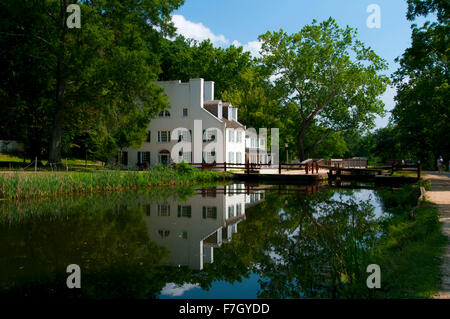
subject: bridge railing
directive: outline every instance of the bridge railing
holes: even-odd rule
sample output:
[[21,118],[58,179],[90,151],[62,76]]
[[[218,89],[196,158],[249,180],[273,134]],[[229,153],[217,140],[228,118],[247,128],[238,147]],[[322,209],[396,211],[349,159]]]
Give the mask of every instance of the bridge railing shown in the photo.
[[[204,162],[200,163],[187,163],[191,166],[200,170],[218,170],[222,171],[233,170],[244,170],[246,174],[255,173],[261,173],[262,170],[267,169],[277,169],[280,175],[284,169],[284,171],[291,170],[305,170],[305,174],[318,174],[319,170],[319,165],[317,161],[313,162],[305,163],[281,163],[277,164],[265,163],[251,163],[247,161],[246,163],[230,163],[226,162],[216,163],[208,163]],[[173,166],[176,170],[177,164],[174,162]]]

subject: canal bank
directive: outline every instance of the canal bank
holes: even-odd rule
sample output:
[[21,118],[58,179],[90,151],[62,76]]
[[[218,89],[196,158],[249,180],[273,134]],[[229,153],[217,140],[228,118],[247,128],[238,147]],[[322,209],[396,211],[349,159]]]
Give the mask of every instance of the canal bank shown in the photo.
[[431,182],[431,190],[426,192],[425,196],[428,201],[435,203],[440,213],[440,221],[442,224],[442,231],[449,241],[445,249],[441,270],[442,278],[441,289],[435,297],[441,299],[450,299],[450,174],[446,172],[439,173],[435,172],[424,172],[425,174],[424,179]]

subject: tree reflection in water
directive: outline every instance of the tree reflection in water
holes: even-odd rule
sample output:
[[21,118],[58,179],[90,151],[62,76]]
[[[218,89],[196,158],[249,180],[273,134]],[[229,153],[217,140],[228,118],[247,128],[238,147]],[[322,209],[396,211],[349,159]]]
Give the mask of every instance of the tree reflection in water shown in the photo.
[[[303,191],[283,192],[296,187],[285,186],[276,191],[267,191],[264,202],[245,210],[246,221],[239,223],[239,231],[233,235],[232,241],[214,249],[214,262],[206,265],[200,270],[162,265],[171,252],[152,240],[145,218],[145,208],[140,205],[143,197],[150,202],[171,198],[182,203],[195,194],[192,188],[157,190],[142,193],[132,192],[3,204],[0,211],[0,296],[31,296],[109,298],[156,298],[167,283],[196,285],[208,291],[216,281],[241,282],[253,273],[258,275],[260,288],[258,298],[316,298],[361,297],[370,293],[366,287],[366,266],[371,263],[371,252],[381,231],[380,223],[375,217],[373,205],[368,201],[357,201],[352,190],[338,191],[334,189],[315,192],[317,187]],[[72,290],[66,288],[67,264],[79,264],[82,270],[82,289]]]

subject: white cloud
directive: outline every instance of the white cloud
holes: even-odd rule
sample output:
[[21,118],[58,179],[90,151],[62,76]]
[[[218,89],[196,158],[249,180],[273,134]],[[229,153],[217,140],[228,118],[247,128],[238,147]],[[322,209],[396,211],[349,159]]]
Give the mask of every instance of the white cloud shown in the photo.
[[260,52],[262,44],[260,41],[251,41],[246,44],[242,45],[239,41],[235,40],[234,40],[232,44],[237,47],[242,46],[244,51],[246,51],[250,52],[251,56],[256,57],[261,57]]
[[161,292],[162,295],[171,296],[178,297],[176,296],[181,296],[186,292],[191,289],[199,287],[199,285],[197,284],[184,284],[181,286],[179,286],[174,283],[166,283]]
[[207,40],[205,39],[210,39],[212,43],[216,46],[226,45],[230,42],[226,39],[224,35],[215,35],[209,28],[205,26],[200,22],[198,23],[187,20],[184,16],[180,15],[172,15],[172,21],[177,29],[177,33],[184,36],[184,37],[194,39],[200,41]]
[[[215,46],[225,46],[229,45],[230,41],[223,34],[216,35],[207,27],[200,22],[193,22],[188,20],[182,15],[172,15],[172,21],[177,29],[177,33],[184,36],[186,38],[190,38],[201,42],[201,41],[209,39],[213,44]],[[246,44],[241,44],[239,41],[235,40],[231,44],[237,47],[242,46],[244,51],[248,51],[254,57],[258,57],[260,56],[259,52],[261,48],[261,42],[257,41],[251,41]]]

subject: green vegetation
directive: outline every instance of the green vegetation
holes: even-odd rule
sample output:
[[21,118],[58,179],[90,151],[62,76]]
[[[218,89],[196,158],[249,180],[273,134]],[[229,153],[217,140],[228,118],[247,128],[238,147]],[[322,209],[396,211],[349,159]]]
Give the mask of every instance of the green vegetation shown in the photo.
[[162,166],[157,167],[144,171],[113,171],[109,170],[105,171],[85,172],[40,172],[36,173],[20,172],[0,174],[0,199],[20,199],[32,197],[40,197],[53,196],[78,192],[87,193],[158,186],[168,186],[202,182],[222,180],[229,178],[230,174],[226,172],[205,171],[191,170],[182,170],[178,171]]
[[[2,258],[0,264],[3,271],[0,275],[0,295],[39,295],[76,296],[64,287],[66,260],[73,260],[85,266],[86,279],[84,288],[79,292],[82,296],[94,298],[126,296],[132,298],[157,297],[165,283],[196,284],[207,290],[219,279],[230,283],[239,282],[253,274],[258,276],[259,298],[419,298],[430,297],[436,292],[439,282],[439,269],[445,238],[440,232],[437,209],[425,202],[416,209],[418,190],[416,186],[374,192],[387,212],[378,217],[375,213],[375,198],[361,201],[359,193],[365,190],[336,189],[326,190],[310,195],[294,193],[283,196],[286,186],[279,192],[267,192],[263,203],[246,210],[246,218],[231,241],[214,250],[214,263],[204,265],[203,271],[160,265],[169,253],[147,236],[152,227],[143,218],[147,213],[146,206],[150,203],[164,203],[170,198],[181,203],[194,196],[194,184],[181,187],[170,187],[66,196],[39,200],[7,201],[0,203],[0,223]],[[370,264],[378,264],[381,268],[381,289],[368,289],[366,285],[367,274],[366,267]],[[109,289],[100,290],[99,282],[104,283]],[[39,247],[40,254],[29,254]]]
[[385,221],[383,237],[375,252],[375,259],[382,269],[382,289],[374,296],[384,298],[425,298],[432,297],[438,290],[440,282],[440,267],[443,248],[447,242],[446,238],[441,232],[441,225],[439,221],[439,212],[436,207],[428,203],[422,203],[414,209],[417,202],[417,187],[404,187],[393,192],[383,191],[381,195],[385,208],[392,216]]
[[[214,280],[224,280],[232,283],[239,282],[253,274],[260,276],[258,298],[372,298],[429,298],[438,290],[441,259],[446,238],[441,234],[437,208],[424,203],[416,209],[418,195],[418,186],[407,186],[403,188],[376,192],[386,213],[379,217],[375,216],[374,207],[370,200],[358,200],[358,190],[341,190],[321,191],[310,196],[267,194],[265,202],[246,210],[246,221],[239,225],[239,232],[233,235],[233,241],[215,251],[215,263],[205,265],[204,271],[168,268],[161,269],[162,276],[177,284],[197,283],[204,289],[208,290]],[[378,264],[381,268],[381,289],[368,289],[366,285],[367,274],[366,269],[369,264]]]
[[[0,206],[0,255],[0,297],[14,297],[33,296],[43,298],[53,297],[68,298],[143,298],[154,297],[164,284],[154,269],[168,257],[169,252],[151,240],[144,217],[146,212],[140,207],[136,207],[137,195],[131,197],[135,204],[130,208],[124,194],[107,193],[99,195],[95,194],[54,199],[32,200],[24,205],[20,202],[10,202]],[[82,265],[83,277],[82,289],[67,289],[66,282],[67,277],[66,268],[71,263]]]
[[412,159],[421,160],[424,169],[432,170],[436,169],[436,159],[443,155],[445,165],[450,158],[450,142],[448,136],[450,129],[450,123],[448,119],[450,115],[448,74],[449,64],[449,23],[450,19],[448,1],[436,0],[407,0],[408,6],[407,19],[414,23],[417,17],[429,20],[422,25],[412,24],[411,47],[406,50],[401,57],[397,58],[400,68],[391,76],[397,92],[395,99],[397,103],[392,111],[391,123],[386,127],[377,130],[364,136],[351,134],[346,137],[346,141],[349,146],[349,155],[370,157],[374,161],[383,162],[387,159]]
[[258,38],[262,41],[262,61],[272,75],[279,75],[275,83],[275,88],[285,105],[291,105],[296,110],[298,121],[296,127],[296,139],[300,160],[305,159],[304,139],[312,123],[324,129],[324,133],[353,130],[362,130],[374,127],[373,114],[383,114],[384,105],[379,97],[386,89],[390,79],[379,73],[387,69],[387,63],[372,50],[357,39],[357,32],[348,26],[344,29],[340,28],[334,19],[330,18],[320,23],[316,21],[302,28],[298,33],[288,34],[282,30],[278,32],[268,32]]

